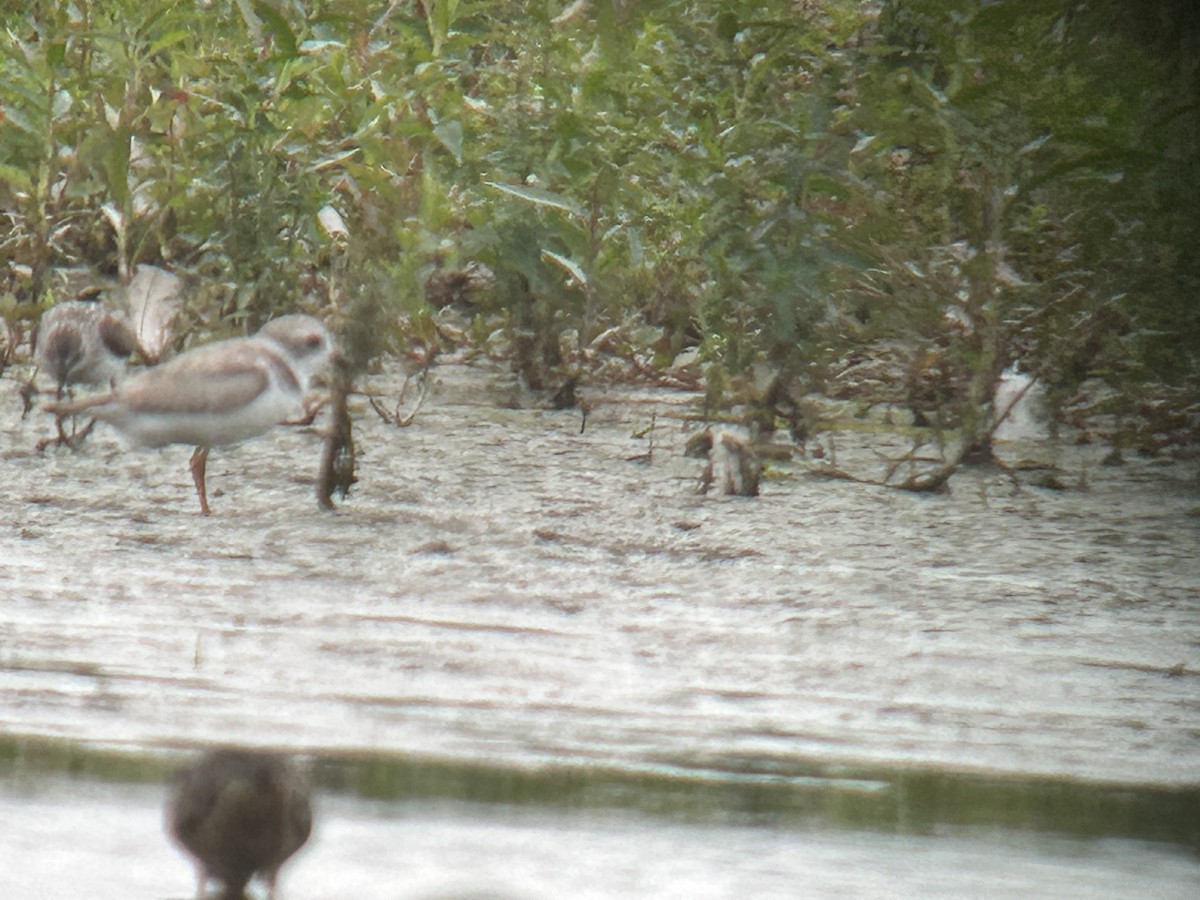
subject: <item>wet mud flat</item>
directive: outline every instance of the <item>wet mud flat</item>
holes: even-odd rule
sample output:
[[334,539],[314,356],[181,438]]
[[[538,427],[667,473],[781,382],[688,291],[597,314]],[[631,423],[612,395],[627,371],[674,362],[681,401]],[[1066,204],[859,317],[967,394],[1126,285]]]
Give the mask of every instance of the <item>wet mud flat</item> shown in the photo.
[[[139,753],[228,740],[291,749],[319,760],[360,754],[463,768],[485,765],[492,774],[440,799],[413,775],[401,791],[323,788],[336,819],[285,879],[285,897],[351,895],[305,892],[307,862],[350,883],[379,876],[382,863],[321,856],[349,821],[379,843],[447,829],[422,859],[446,859],[478,823],[562,858],[514,887],[516,896],[563,896],[548,873],[582,854],[561,833],[628,832],[627,859],[693,859],[686,846],[745,846],[731,864],[746,877],[778,871],[757,896],[790,896],[782,881],[799,873],[751,845],[839,861],[806,877],[847,878],[845,857],[868,845],[880,865],[925,847],[948,888],[965,886],[961,853],[996,863],[992,887],[1020,884],[1006,860],[1039,860],[1071,884],[1071,859],[1140,869],[1143,854],[1169,853],[1178,886],[1196,877],[1196,834],[1179,811],[1200,785],[1200,522],[1193,467],[1135,459],[1118,468],[1100,466],[1104,447],[1033,448],[1058,463],[1072,489],[1046,490],[993,471],[965,470],[947,495],[912,495],[805,475],[800,465],[775,464],[756,500],[697,495],[701,462],[683,457],[696,396],[629,389],[594,393],[585,431],[578,414],[525,407],[501,372],[453,364],[436,370],[433,391],[410,428],[389,426],[353,397],[361,483],[335,512],[318,511],[312,485],[320,454],[319,436],[285,429],[210,458],[211,519],[197,516],[183,448],[128,452],[100,427],[79,452],[31,450],[54,426],[45,416],[21,420],[9,376],[0,381],[0,462],[7,498],[0,516],[0,733]],[[874,824],[800,803],[780,811],[770,798],[811,795],[809,779],[839,807],[909,791],[908,772],[1012,780],[1018,794],[969,792],[914,828],[901,821],[913,804],[889,801]],[[1069,848],[1040,858],[1041,844],[1005,811],[1019,795],[1037,813],[1064,784],[1143,800],[1079,805],[1045,823]],[[566,770],[618,780],[651,773],[644,806],[586,793],[556,807],[554,773]],[[86,780],[113,815],[155,820],[151,839],[176,869],[182,864],[161,836],[155,789],[108,784]],[[71,782],[19,787],[22,808],[71,833]],[[493,785],[529,772],[550,805],[527,808]],[[657,896],[730,896],[698,861],[690,868],[713,893],[670,892],[688,873],[667,876]],[[442,887],[414,880],[359,896],[423,896]],[[842,466],[873,455],[850,434],[835,436]],[[601,896],[628,896],[628,883],[580,878]],[[370,389],[394,397],[400,381],[394,372],[368,380]],[[729,796],[724,786],[748,781],[775,789]],[[175,877],[144,896],[184,895]],[[669,799],[681,796],[703,798],[703,814]],[[1169,829],[1147,827],[1160,800]],[[713,813],[725,806],[750,817],[732,823]],[[908,896],[938,896],[927,881]]]

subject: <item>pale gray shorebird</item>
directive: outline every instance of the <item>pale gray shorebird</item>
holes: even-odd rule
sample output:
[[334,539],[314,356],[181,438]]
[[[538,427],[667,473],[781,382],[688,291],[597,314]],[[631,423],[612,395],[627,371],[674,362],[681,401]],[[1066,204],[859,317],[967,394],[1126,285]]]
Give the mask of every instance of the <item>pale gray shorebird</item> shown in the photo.
[[211,448],[233,444],[262,434],[279,424],[299,424],[313,419],[307,400],[313,377],[338,357],[331,337],[320,321],[308,315],[285,315],[269,322],[253,336],[229,339],[194,348],[165,363],[134,375],[105,395],[46,407],[57,414],[86,413],[113,426],[135,445],[153,448],[179,443],[196,447],[189,464],[204,516],[210,514],[205,483],[206,462]]
[[[118,316],[97,302],[76,300],[59,303],[47,311],[41,318],[34,335],[34,356],[38,371],[54,383],[57,397],[60,401],[71,386],[112,387],[124,371],[128,359],[137,349],[137,340],[131,328]],[[70,444],[87,436],[94,424],[94,418],[82,432],[68,438],[63,428],[63,418],[61,414],[56,420],[59,444]],[[44,448],[46,441],[38,446]]]
[[246,887],[257,874],[266,882],[270,897],[275,897],[275,883],[279,869],[308,839],[312,827],[312,811],[308,784],[291,763],[282,756],[264,751],[217,747],[179,770],[167,802],[166,825],[169,835],[198,863],[198,897],[204,897],[208,880],[220,882],[222,900],[242,900]]

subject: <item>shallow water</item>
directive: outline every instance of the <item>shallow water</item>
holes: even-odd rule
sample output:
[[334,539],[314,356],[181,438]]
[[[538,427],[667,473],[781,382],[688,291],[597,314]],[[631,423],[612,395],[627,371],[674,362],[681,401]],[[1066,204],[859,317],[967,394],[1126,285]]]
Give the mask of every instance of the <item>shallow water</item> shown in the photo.
[[[0,533],[0,732],[138,749],[235,740],[325,755],[363,751],[531,771],[562,766],[715,782],[749,776],[793,779],[914,770],[1194,791],[1200,783],[1200,572],[1194,467],[1134,459],[1121,468],[1100,466],[1106,448],[1033,445],[1009,451],[1059,465],[1063,491],[1015,483],[1000,471],[971,470],[954,477],[949,495],[915,495],[804,475],[801,466],[774,465],[758,500],[697,495],[701,462],[681,456],[697,397],[638,389],[595,393],[584,434],[577,413],[511,407],[517,389],[497,372],[453,364],[436,370],[437,386],[409,429],[385,425],[361,402],[354,404],[360,483],[335,513],[318,512],[312,486],[321,449],[317,435],[290,430],[211,455],[208,480],[214,517],[200,518],[187,471],[188,448],[127,452],[102,425],[80,451],[31,449],[53,426],[45,415],[21,420],[10,374],[1,382],[0,453],[6,500]],[[841,466],[868,472],[888,438],[848,434],[822,438]],[[950,884],[962,884],[953,845],[922,837]],[[635,827],[693,841],[704,827],[646,819]],[[859,836],[810,834],[818,859]],[[534,825],[539,845],[564,829],[552,816]],[[1080,833],[1138,837],[1137,829],[1095,830],[1080,822]],[[370,387],[394,396],[397,378],[379,375]],[[777,822],[764,830],[784,845],[790,832]],[[1008,884],[1016,873],[1000,866],[992,881]],[[926,845],[891,845],[897,859]],[[593,896],[628,895],[615,882]],[[366,823],[368,809],[338,800]]]
[[[900,900],[960,900],[964,897],[1022,900],[1032,897],[1191,900],[1198,868],[1194,857],[1162,845],[1124,840],[1087,841],[1042,836],[1035,844],[995,829],[962,830],[919,837],[755,826],[751,824],[695,824],[611,811],[526,810],[482,805],[366,802],[323,793],[316,798],[317,827],[310,842],[280,876],[280,895],[289,899],[374,898],[381,900],[601,900],[614,897],[687,898],[885,897]],[[57,900],[191,897],[193,873],[186,859],[161,836],[161,791],[152,787],[71,782],[61,778],[39,781],[33,789],[0,783],[7,827],[0,846],[27,864],[0,868],[0,891],[6,897]]]

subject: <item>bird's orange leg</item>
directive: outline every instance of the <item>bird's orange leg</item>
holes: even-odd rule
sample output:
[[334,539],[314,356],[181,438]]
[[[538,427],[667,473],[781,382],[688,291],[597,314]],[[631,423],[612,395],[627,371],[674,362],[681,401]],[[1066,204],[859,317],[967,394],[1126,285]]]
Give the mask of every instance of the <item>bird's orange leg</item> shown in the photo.
[[207,501],[205,477],[207,459],[210,449],[206,447],[196,447],[190,461],[190,469],[200,502],[202,516],[212,515]]

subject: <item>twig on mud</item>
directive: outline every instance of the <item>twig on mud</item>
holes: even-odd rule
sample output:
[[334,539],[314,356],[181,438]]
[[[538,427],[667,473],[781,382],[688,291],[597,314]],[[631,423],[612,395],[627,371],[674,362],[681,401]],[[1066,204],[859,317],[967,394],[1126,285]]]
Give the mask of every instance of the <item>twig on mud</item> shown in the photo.
[[[387,424],[403,427],[411,425],[428,395],[429,385],[429,374],[435,354],[431,353],[417,372],[407,374],[396,399],[395,411],[390,413],[374,395],[368,395],[369,403],[382,420]],[[417,383],[417,396],[415,404],[406,416],[400,412],[415,376]]]
[[911,492],[927,492],[934,493],[942,490],[957,469],[961,459],[951,463],[932,473],[915,473],[897,484],[887,484],[883,486]]
[[634,354],[628,353],[622,356],[630,365],[635,373],[651,381],[658,386],[674,389],[685,390],[701,390],[704,382],[700,376],[691,376],[674,373],[659,371],[648,365]]
[[[877,458],[889,464],[886,473],[882,479],[860,477],[838,467],[831,434],[829,444],[831,449],[829,463],[808,469],[810,475],[912,492],[936,492],[941,490],[960,465],[966,449],[961,448],[952,460],[923,459],[915,455],[922,445],[914,446],[909,452],[898,458],[891,458],[878,451],[874,451]],[[919,462],[942,463],[934,472],[914,472],[900,482],[891,481],[898,469],[906,463],[913,464]]]
[[863,484],[913,492],[937,492],[943,487],[957,468],[957,464],[945,466],[934,473],[915,473],[901,482],[893,483],[883,480],[859,477],[839,468],[827,465],[809,468],[809,474],[814,476],[847,481],[859,484]]
[[636,462],[643,462],[649,464],[653,463],[654,443],[654,434],[656,426],[656,413],[652,411],[650,424],[647,428],[635,433],[636,437],[648,436],[648,446],[646,452],[625,457],[627,461]]
[[[877,459],[888,464],[888,469],[882,480],[884,484],[890,483],[900,467],[906,463],[913,467],[917,463],[929,463],[939,465],[944,464],[945,458],[920,457],[916,455],[925,442],[921,442],[915,445],[905,454],[899,457],[893,458],[877,450],[873,451]],[[918,474],[914,471],[910,479],[918,478]]]
[[827,478],[837,480],[843,480],[861,484],[882,485],[882,483],[873,479],[867,479],[856,476],[844,470],[828,465],[813,466],[808,470],[808,474],[817,477]]
[[[890,479],[904,462],[913,463],[919,461],[915,455],[920,446],[913,447],[908,453],[893,462],[881,485],[912,492],[936,492],[942,490],[961,465],[974,446],[988,446],[997,430],[1035,382],[1031,379],[1021,387],[978,439],[974,441],[963,440],[953,456],[942,461],[940,467],[932,472],[914,472],[902,481],[892,484]],[[1015,477],[1009,472],[1015,483]]]

